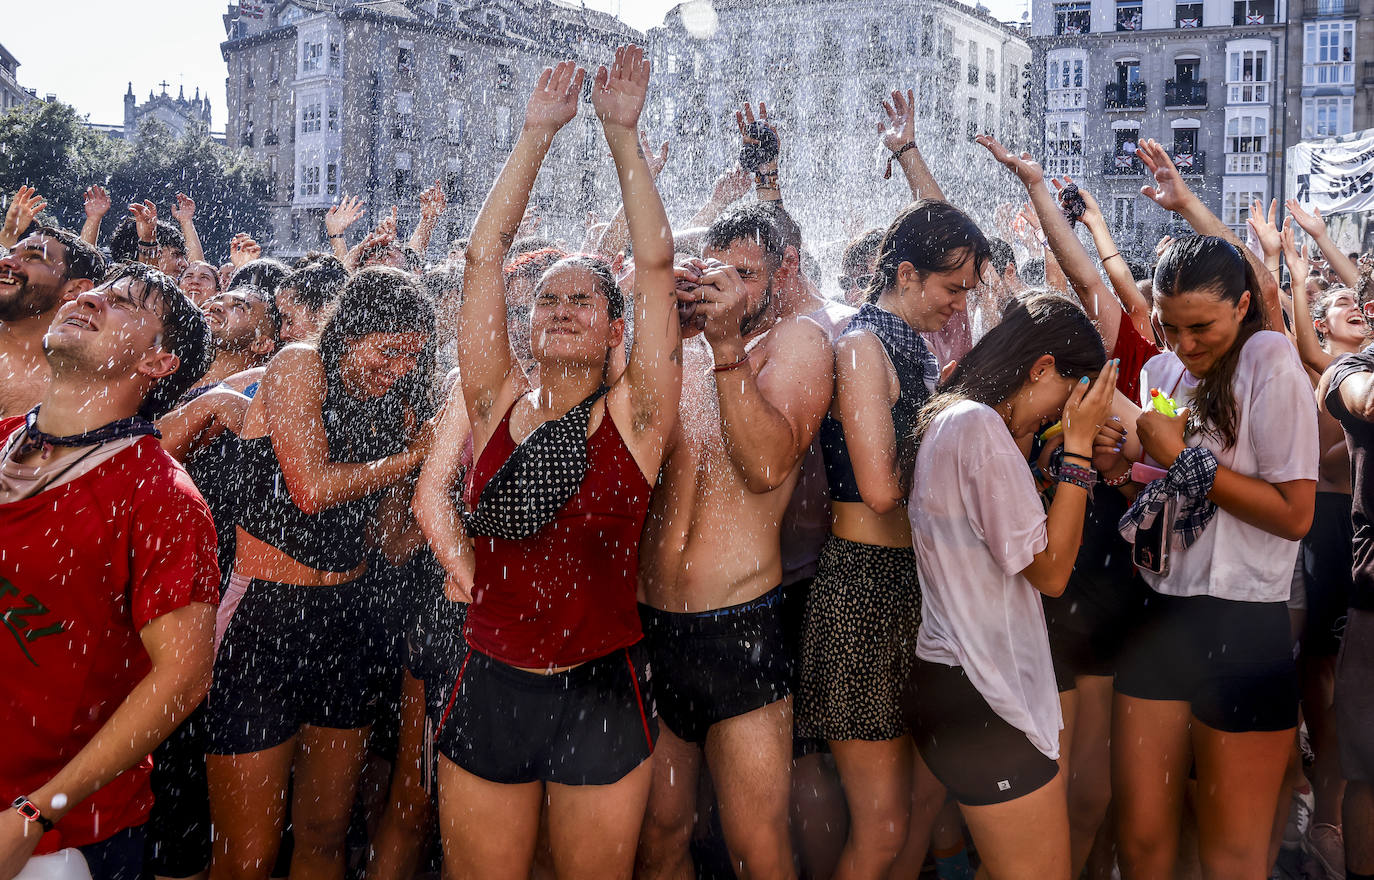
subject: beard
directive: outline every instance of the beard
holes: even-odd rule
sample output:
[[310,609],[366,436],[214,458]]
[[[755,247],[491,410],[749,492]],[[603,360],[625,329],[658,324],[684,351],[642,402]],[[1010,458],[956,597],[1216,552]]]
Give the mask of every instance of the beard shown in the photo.
[[0,321],[12,323],[40,316],[55,311],[62,302],[61,288],[46,290],[24,282],[10,293],[0,295]]
[[772,304],[773,294],[773,280],[770,276],[768,286],[764,291],[758,307],[752,311],[748,312],[741,318],[740,325],[741,336],[746,338],[762,330],[769,321],[769,311]]

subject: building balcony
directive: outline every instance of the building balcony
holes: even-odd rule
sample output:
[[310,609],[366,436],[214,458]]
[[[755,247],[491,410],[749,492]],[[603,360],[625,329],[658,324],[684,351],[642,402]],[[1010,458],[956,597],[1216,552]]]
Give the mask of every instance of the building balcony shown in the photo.
[[1105,109],[1110,110],[1130,110],[1141,109],[1146,106],[1147,87],[1145,83],[1126,84],[1116,83],[1108,83],[1105,88]]
[[263,134],[262,141],[263,146],[274,146],[279,144],[279,137],[274,129],[266,129]]
[[1108,152],[1103,155],[1102,173],[1104,177],[1122,177],[1139,176],[1143,174],[1145,170],[1142,162],[1137,155],[1117,152]]
[[1167,79],[1165,85],[1164,105],[1169,108],[1184,107],[1205,107],[1207,103],[1207,84],[1206,80],[1181,83],[1173,79]]
[[1206,172],[1206,151],[1200,151],[1188,152],[1184,151],[1173,154],[1173,160],[1181,175],[1186,177],[1193,176],[1204,176]]
[[1269,103],[1271,84],[1267,82],[1235,82],[1227,84],[1227,104],[1265,104]]
[[1359,13],[1359,0],[1303,0],[1303,18],[1308,19],[1330,17],[1356,17]]
[[1049,89],[1047,95],[1047,110],[1085,110],[1087,105],[1086,89],[1077,88],[1069,89]]

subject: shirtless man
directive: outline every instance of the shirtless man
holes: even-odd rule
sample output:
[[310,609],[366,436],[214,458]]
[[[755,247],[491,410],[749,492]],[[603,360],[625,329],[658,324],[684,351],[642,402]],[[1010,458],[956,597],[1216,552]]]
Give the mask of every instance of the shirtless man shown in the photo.
[[661,722],[652,790],[639,853],[640,877],[692,877],[689,848],[703,748],[716,786],[723,829],[737,869],[750,878],[794,876],[788,830],[792,725],[790,691],[791,669],[781,623],[779,528],[806,451],[831,400],[834,358],[825,330],[806,317],[781,318],[773,302],[796,263],[784,264],[785,249],[775,224],[747,209],[716,220],[705,236],[706,264],[683,267],[679,274],[690,288],[678,296],[691,303],[704,332],[685,342],[680,420],[655,493],[640,549],[642,614],[653,663],[655,695]]
[[41,400],[49,384],[51,373],[41,343],[61,305],[93,287],[104,273],[105,261],[99,252],[69,231],[44,226],[17,243],[13,251],[0,262],[0,417],[23,415]]

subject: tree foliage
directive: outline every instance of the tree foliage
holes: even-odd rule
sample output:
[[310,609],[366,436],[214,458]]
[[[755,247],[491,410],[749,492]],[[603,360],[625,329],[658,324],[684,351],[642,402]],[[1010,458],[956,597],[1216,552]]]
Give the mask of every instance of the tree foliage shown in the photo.
[[72,107],[57,102],[16,109],[0,118],[0,194],[7,196],[23,184],[35,187],[48,201],[48,213],[62,225],[78,230],[84,221],[83,194],[88,185],[100,184],[109,191],[113,205],[102,226],[102,243],[126,213],[125,208],[131,201],[149,199],[157,205],[160,218],[173,222],[171,215],[177,191],[188,193],[197,203],[195,223],[209,259],[227,259],[229,240],[239,231],[261,238],[268,231],[267,212],[263,205],[268,176],[265,166],[245,151],[233,151],[211,139],[206,132],[193,126],[184,136],[176,138],[162,122],[147,120],[131,141],[114,139],[88,128]]

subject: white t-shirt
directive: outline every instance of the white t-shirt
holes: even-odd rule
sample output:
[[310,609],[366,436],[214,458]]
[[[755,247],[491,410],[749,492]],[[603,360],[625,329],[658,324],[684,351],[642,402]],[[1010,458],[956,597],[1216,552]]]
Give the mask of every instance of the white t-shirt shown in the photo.
[[964,400],[945,409],[928,427],[918,452],[908,510],[923,599],[916,653],[922,660],[961,667],[991,708],[1005,721],[1025,733],[1033,745],[1051,759],[1057,759],[1062,718],[1040,593],[1020,574],[1047,545],[1046,515],[1029,467],[1000,416],[986,405]]
[[[1226,450],[1215,436],[1189,436],[1186,442],[1213,450],[1219,464],[1239,473],[1273,483],[1317,479],[1320,454],[1316,403],[1312,387],[1295,349],[1285,336],[1273,331],[1260,331],[1246,341],[1237,365],[1233,387],[1239,413],[1236,446]],[[1146,571],[1140,572],[1150,586],[1162,594],[1181,596],[1206,595],[1229,600],[1256,602],[1286,602],[1290,595],[1292,574],[1299,545],[1245,523],[1220,508],[1194,545],[1185,549],[1177,535],[1172,536],[1170,570],[1166,578]],[[1151,386],[1174,398],[1181,406],[1191,406],[1198,381],[1171,351],[1148,360],[1142,374]]]

